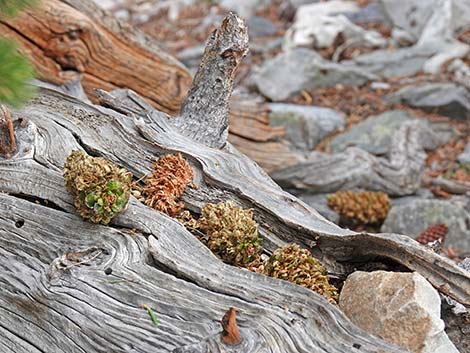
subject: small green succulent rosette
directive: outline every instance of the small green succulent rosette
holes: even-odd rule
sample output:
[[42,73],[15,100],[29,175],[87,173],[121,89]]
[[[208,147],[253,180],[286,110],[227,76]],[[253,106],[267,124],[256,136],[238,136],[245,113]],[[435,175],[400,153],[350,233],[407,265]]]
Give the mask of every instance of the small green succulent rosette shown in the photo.
[[96,223],[108,224],[113,217],[126,208],[130,195],[131,188],[132,174],[126,170],[118,167],[110,161],[100,157],[94,157],[88,156],[84,151],[72,151],[65,162],[64,169],[64,177],[67,189],[73,197],[75,206],[79,214],[85,219],[91,222]]

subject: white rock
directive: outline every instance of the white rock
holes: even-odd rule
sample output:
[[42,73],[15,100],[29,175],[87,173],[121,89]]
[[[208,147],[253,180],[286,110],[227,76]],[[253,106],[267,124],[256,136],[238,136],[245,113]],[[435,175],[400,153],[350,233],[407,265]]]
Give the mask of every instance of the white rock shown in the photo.
[[401,273],[381,271],[369,272],[355,272],[348,277],[344,285],[340,296],[339,305],[350,320],[366,331],[387,341],[403,347],[414,353],[458,353],[458,351],[444,332],[444,323],[440,318],[440,309],[441,301],[438,293],[419,273]]
[[[384,10],[385,14],[391,21],[393,26],[407,32],[416,41],[420,38],[422,33],[433,13],[440,13],[442,4],[440,0],[379,0]],[[444,0],[449,2],[451,7],[451,21],[447,29],[451,31],[457,31],[469,25],[470,11],[470,0]]]
[[284,38],[284,48],[289,49],[295,47],[304,46],[316,48],[326,48],[332,46],[339,33],[343,35],[349,43],[356,45],[360,44],[372,47],[384,47],[388,41],[377,32],[366,30],[354,24],[343,13],[359,11],[357,5],[351,1],[341,1],[335,0],[333,1],[313,4],[301,6],[297,11],[295,22],[288,30]]
[[220,6],[227,10],[233,11],[237,13],[241,17],[247,18],[255,14],[256,11],[264,7],[268,6],[271,2],[271,0],[220,0],[219,2]]
[[454,77],[457,82],[465,83],[465,82],[469,83],[470,81],[470,67],[465,64],[465,62],[460,59],[454,59],[448,66],[448,71],[452,73]]

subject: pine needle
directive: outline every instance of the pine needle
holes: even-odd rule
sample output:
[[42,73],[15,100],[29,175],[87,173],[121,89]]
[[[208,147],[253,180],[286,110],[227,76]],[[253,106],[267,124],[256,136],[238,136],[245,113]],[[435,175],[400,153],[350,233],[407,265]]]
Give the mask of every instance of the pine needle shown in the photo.
[[39,0],[0,0],[0,15],[5,15],[9,17],[13,17],[20,11],[27,8],[37,4]]
[[146,309],[154,325],[154,326],[158,326],[159,322],[152,308],[144,304],[143,303],[142,308]]
[[[35,87],[28,82],[34,77],[34,71],[32,66],[27,59],[17,52],[17,46],[11,41],[0,38],[0,102],[1,102],[16,108],[18,107],[32,97],[35,91]],[[2,0],[0,0],[0,9],[1,7]]]

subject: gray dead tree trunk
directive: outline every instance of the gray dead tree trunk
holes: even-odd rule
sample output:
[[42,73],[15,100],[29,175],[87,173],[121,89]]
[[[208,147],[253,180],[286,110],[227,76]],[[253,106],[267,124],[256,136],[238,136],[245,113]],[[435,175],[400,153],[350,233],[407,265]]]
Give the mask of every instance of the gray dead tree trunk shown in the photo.
[[[363,264],[378,263],[391,264],[419,272],[439,290],[466,305],[470,305],[470,274],[405,236],[394,234],[360,234],[340,228],[279,187],[257,165],[226,142],[227,109],[234,71],[244,52],[244,36],[235,36],[223,27],[213,38],[220,36],[220,44],[237,40],[242,50],[226,52],[231,46],[222,45],[214,51],[209,48],[197,75],[183,110],[185,118],[169,119],[131,91],[97,92],[101,105],[88,103],[58,89],[42,88],[38,97],[22,110],[12,113],[17,142],[16,150],[0,160],[0,351],[20,353],[104,352],[201,352],[306,352],[345,353],[356,352],[402,352],[402,350],[367,334],[352,324],[338,308],[316,293],[301,287],[224,264],[178,222],[132,198],[128,207],[107,226],[87,223],[76,215],[70,195],[66,192],[62,175],[63,162],[73,149],[82,149],[92,155],[104,157],[129,170],[138,178],[150,173],[154,159],[167,153],[181,152],[195,170],[196,189],[188,190],[184,196],[187,208],[197,213],[205,203],[232,200],[244,207],[253,209],[267,252],[288,242],[296,242],[307,248],[324,263],[330,273],[343,278]],[[221,340],[220,320],[229,307],[237,308],[241,342],[238,346],[229,346]],[[193,103],[192,97],[204,97],[204,91],[214,94],[212,83],[219,79],[226,92],[202,105]],[[231,14],[224,22],[227,27],[238,26],[241,34],[246,30],[242,21]],[[159,321],[158,327],[152,324],[145,307],[151,307]],[[227,70],[214,70],[204,65],[223,67]]]

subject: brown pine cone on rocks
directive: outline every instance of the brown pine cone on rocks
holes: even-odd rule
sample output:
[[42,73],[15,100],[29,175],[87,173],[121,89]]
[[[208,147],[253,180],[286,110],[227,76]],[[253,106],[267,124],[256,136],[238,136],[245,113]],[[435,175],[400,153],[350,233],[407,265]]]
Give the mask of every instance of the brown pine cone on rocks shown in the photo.
[[448,232],[448,227],[444,224],[437,224],[429,227],[420,234],[415,240],[422,244],[426,245],[435,241],[439,240],[443,242]]

